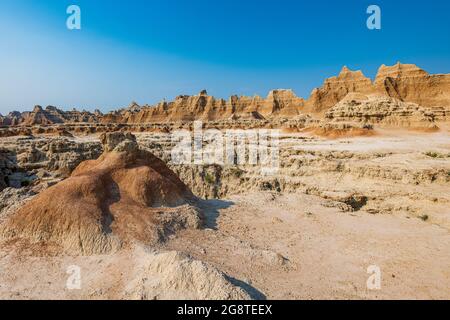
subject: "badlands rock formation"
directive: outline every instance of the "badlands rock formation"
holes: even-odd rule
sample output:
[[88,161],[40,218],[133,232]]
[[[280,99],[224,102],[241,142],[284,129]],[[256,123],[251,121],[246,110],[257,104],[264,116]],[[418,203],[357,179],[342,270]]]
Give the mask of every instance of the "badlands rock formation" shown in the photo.
[[207,92],[204,90],[195,96],[179,96],[172,102],[162,102],[153,107],[149,106],[142,107],[134,111],[128,108],[120,112],[114,112],[106,115],[102,118],[102,122],[107,123],[126,123],[130,124],[135,123],[162,122],[190,121],[197,120],[209,121],[226,120],[236,118],[244,118],[248,119],[259,120],[267,118],[284,117],[288,118],[297,116],[300,112],[299,108],[303,103],[303,99],[299,98],[290,90],[277,90],[271,91],[266,99],[257,96],[253,97],[244,97],[232,96],[228,100],[218,99],[207,95]]
[[[207,298],[230,299],[249,298],[236,284],[246,289],[251,285],[259,294],[255,297],[274,299],[349,299],[448,298],[449,230],[450,147],[447,133],[443,131],[425,134],[379,129],[375,138],[327,140],[314,137],[307,132],[285,133],[280,136],[280,168],[274,175],[262,176],[260,166],[176,165],[169,163],[174,142],[168,132],[148,132],[136,134],[140,149],[149,151],[165,162],[196,195],[209,200],[196,202],[204,218],[204,228],[182,228],[198,221],[197,210],[187,204],[172,208],[136,204],[143,194],[131,190],[149,190],[139,184],[145,175],[128,172],[145,166],[139,164],[121,169],[114,167],[125,150],[135,155],[134,138],[126,134],[78,136],[71,138],[48,135],[1,138],[0,146],[8,160],[4,167],[9,181],[19,173],[28,178],[33,171],[36,179],[20,188],[7,188],[0,192],[0,229],[7,232],[0,242],[0,298],[25,299],[118,299]],[[102,149],[107,151],[101,158],[81,164],[66,181],[49,188],[47,178],[60,179],[58,167],[69,168],[63,161],[75,150]],[[377,264],[383,269],[383,290],[374,292],[366,290],[367,266]],[[66,290],[67,266],[76,265],[82,267],[82,290]],[[107,254],[80,256],[54,254],[63,251],[78,254],[99,253],[91,243],[106,243]],[[111,247],[117,245],[122,249],[112,253],[104,237],[111,239]],[[164,241],[153,242],[154,229]],[[46,151],[51,144],[68,146]],[[48,158],[57,160],[58,166],[49,166]],[[349,96],[350,100],[364,100],[364,96]],[[83,156],[97,158],[98,154],[85,152]],[[151,214],[158,219],[151,223],[146,219]],[[69,222],[59,229],[62,218]],[[102,201],[106,203],[102,208],[95,205]],[[109,171],[115,183],[107,179]],[[230,126],[234,122],[221,122]]]
[[367,95],[377,95],[405,102],[415,103],[424,107],[450,107],[450,75],[430,75],[425,71],[414,65],[399,63],[391,67],[381,66],[374,82],[360,71],[351,71],[345,66],[338,76],[327,79],[321,88],[314,89],[308,101],[298,97],[290,90],[272,90],[265,99],[258,96],[252,97],[244,97],[232,96],[227,101],[208,96],[204,90],[198,96],[178,96],[174,102],[161,102],[156,107],[145,106],[134,111],[129,108],[121,112],[114,112],[106,115],[102,118],[102,122],[139,123],[158,122],[191,121],[196,120],[211,121],[246,118],[255,120],[262,119],[291,119],[305,113],[321,114],[336,105],[350,93],[357,93]]
[[[418,129],[437,129],[436,122],[438,116],[429,108],[422,107],[417,104],[404,102],[391,97],[377,96],[367,97],[360,94],[356,96],[351,93],[325,113],[325,118],[335,123],[348,122],[353,122],[388,127],[398,127]],[[446,112],[443,110],[439,119],[446,119]]]
[[397,63],[396,65],[389,67],[382,65],[379,69],[374,83],[368,78],[363,75],[361,71],[351,71],[346,67],[343,68],[339,76],[327,79],[322,87],[313,91],[312,95],[306,102],[306,110],[313,112],[324,112],[338,103],[350,93],[375,94],[393,98],[401,101],[415,103],[425,107],[450,107],[450,74],[438,75],[430,75],[425,71],[414,65]]
[[414,65],[397,63],[393,66],[381,66],[376,77],[373,82],[360,71],[351,71],[345,66],[338,76],[326,79],[322,87],[315,89],[307,100],[296,96],[292,90],[272,90],[266,98],[259,97],[233,96],[226,100],[209,96],[205,90],[194,96],[181,95],[171,102],[163,101],[153,106],[146,105],[140,106],[136,102],[132,102],[129,107],[102,115],[98,110],[93,113],[85,111],[79,112],[75,110],[66,112],[50,106],[45,109],[37,105],[32,112],[12,112],[6,116],[0,116],[0,125],[7,126],[23,126],[65,124],[91,124],[90,130],[96,131],[97,124],[119,124],[123,125],[161,123],[189,122],[194,120],[211,121],[253,121],[257,122],[266,121],[272,122],[284,119],[295,119],[306,114],[311,114],[321,119],[326,112],[344,99],[350,94],[373,95],[390,99],[393,103],[384,105],[382,112],[386,110],[388,115],[398,109],[398,102],[414,103],[424,108],[430,108],[436,114],[435,118],[439,120],[439,115],[448,111],[450,107],[450,74],[432,75]]
[[163,162],[148,152],[140,150],[134,137],[130,134],[112,133],[103,136],[101,140],[104,144],[105,152],[99,159],[87,161],[80,164],[69,178],[44,191],[23,206],[0,227],[0,234],[3,239],[17,239],[33,244],[43,244],[68,252],[80,254],[89,254],[109,252],[136,241],[148,244],[155,243],[167,234],[180,228],[189,227],[196,228],[200,226],[201,220],[194,206],[196,199],[191,192]]
[[[38,174],[32,184],[11,188],[4,182],[0,191],[0,276],[0,298],[69,299],[194,299],[252,299],[251,294],[237,285],[235,281],[208,263],[196,260],[180,252],[161,250],[161,241],[185,228],[198,229],[203,223],[203,216],[197,207],[199,201],[192,193],[163,162],[149,152],[140,149],[134,135],[116,132],[100,135],[100,143],[74,141],[56,137],[1,140],[5,147],[0,154],[1,182],[22,170],[24,175],[35,166],[52,176],[59,172],[56,166],[50,166],[47,157],[62,158],[73,145],[77,145],[81,153],[87,145],[94,150],[99,146],[103,147],[104,152],[98,159],[82,162],[67,179],[51,187],[44,183],[46,176]],[[66,274],[60,275],[58,268],[67,264],[81,266],[83,274],[83,287],[73,295],[73,291],[61,289],[58,284],[67,282]],[[11,274],[19,275],[22,271],[51,286],[43,287],[35,282],[31,291],[26,289],[32,282],[26,276],[10,277]],[[84,156],[94,159],[98,157],[95,152]],[[69,148],[54,148],[65,143]],[[31,265],[34,272],[25,271]],[[17,163],[17,152],[21,157]],[[21,262],[15,260],[18,255]]]
[[33,111],[20,113],[21,112],[14,111],[5,116],[0,116],[0,125],[10,126],[19,125],[44,125],[64,123],[94,123],[99,121],[99,117],[101,117],[101,112],[97,110],[93,113],[86,111],[79,111],[75,110],[69,111],[63,111],[53,106],[48,106],[44,109],[40,106],[35,106]]
[[391,67],[382,65],[379,70],[374,83],[377,93],[386,94],[391,97],[407,102],[412,102],[425,107],[445,107],[449,108],[450,103],[450,74],[444,74],[430,75],[425,71],[414,65],[410,64],[402,64],[398,63]]
[[84,160],[96,159],[100,156],[102,148],[100,143],[94,142],[81,143],[78,141],[64,137],[53,137],[50,142],[44,138],[36,138],[32,136],[28,136],[17,139],[2,138],[2,148],[0,148],[0,189],[3,187],[11,187],[18,188],[29,185],[33,186],[35,181],[50,186],[69,176],[74,169]]
[[[194,96],[180,96],[171,102],[164,101],[155,106],[132,103],[127,107],[107,114],[60,110],[54,107],[37,107],[31,112],[13,112],[0,118],[0,272],[0,298],[198,299],[301,298],[448,298],[449,234],[450,146],[448,142],[450,75],[430,75],[416,66],[398,64],[391,67],[382,66],[373,82],[360,72],[343,68],[339,76],[328,79],[306,101],[289,90],[273,90],[265,97],[231,97],[227,100],[214,98],[203,91]],[[171,157],[175,143],[171,130],[193,130],[193,120],[202,120],[204,129],[280,128],[278,169],[267,176],[262,174],[261,167],[249,164],[231,165],[173,164]],[[383,271],[383,291],[366,292],[367,265],[380,265]],[[79,265],[83,271],[83,285],[80,291],[65,290],[67,265]],[[420,129],[431,133],[401,130],[390,128]],[[257,141],[249,141],[249,148]]]
[[364,76],[361,71],[351,71],[346,67],[345,66],[337,77],[332,77],[326,80],[321,88],[314,89],[310,97],[306,103],[306,109],[311,112],[321,112],[330,108],[343,99],[349,92],[368,93],[372,90],[372,83],[370,79]]

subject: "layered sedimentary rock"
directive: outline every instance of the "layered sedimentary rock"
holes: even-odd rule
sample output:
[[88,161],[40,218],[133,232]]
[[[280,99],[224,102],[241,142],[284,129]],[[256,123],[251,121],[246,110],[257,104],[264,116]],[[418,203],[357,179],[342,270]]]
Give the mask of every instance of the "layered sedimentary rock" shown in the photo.
[[373,96],[369,97],[360,95],[350,94],[340,102],[326,112],[325,118],[334,123],[347,123],[358,122],[371,125],[395,127],[431,129],[437,128],[435,121],[437,117],[431,108],[424,108],[415,103],[403,102],[397,99],[383,96]]
[[8,115],[4,116],[0,116],[0,125],[6,126],[17,125],[21,123],[23,118],[22,117],[22,113],[21,113],[17,111],[12,111],[14,112],[10,112]]
[[172,102],[163,101],[155,106],[146,106],[132,109],[128,108],[121,111],[112,112],[105,115],[102,119],[102,123],[113,123],[117,122],[130,124],[139,123],[171,122],[200,120],[207,121],[213,121],[235,119],[252,119],[256,120],[276,118],[281,116],[287,118],[294,117],[300,114],[300,110],[304,102],[303,98],[299,98],[290,90],[275,90],[271,91],[266,99],[257,96],[251,97],[239,96],[231,96],[228,100],[220,99],[210,96],[209,96],[205,90],[194,96],[183,95],[178,97]]
[[134,101],[126,108],[110,112],[104,115],[97,111],[93,113],[85,111],[80,112],[75,110],[66,112],[50,106],[45,109],[37,105],[32,112],[13,112],[5,116],[0,116],[0,125],[12,126],[21,125],[42,125],[83,123],[98,124],[145,124],[158,123],[189,122],[195,120],[210,121],[265,120],[271,121],[283,119],[294,119],[299,116],[309,113],[320,118],[330,109],[351,93],[366,95],[377,95],[396,99],[403,102],[414,103],[424,107],[435,109],[436,119],[445,120],[446,114],[450,108],[450,74],[432,75],[414,65],[397,63],[393,66],[381,65],[374,82],[360,71],[352,71],[345,66],[338,76],[326,79],[322,87],[314,89],[308,100],[296,96],[292,90],[279,89],[271,91],[266,98],[258,96],[251,97],[243,96],[232,96],[226,100],[209,96],[205,90],[194,96],[180,95],[173,101],[169,102],[165,100],[153,106],[147,105],[141,106]]
[[425,107],[445,107],[450,108],[450,74],[444,74],[432,75],[412,64],[403,64],[397,63],[396,65],[389,67],[382,65],[379,70],[374,83],[377,93],[384,94],[408,102],[412,102]]
[[148,152],[139,149],[134,136],[120,133],[111,133],[100,138],[104,144],[105,153],[97,160],[91,160],[81,163],[69,178],[42,192],[23,206],[0,227],[0,236],[4,239],[14,239],[27,241],[31,243],[48,245],[67,252],[82,254],[91,254],[108,252],[137,241],[147,244],[154,243],[167,233],[183,227],[199,227],[201,220],[195,208],[189,205],[197,200],[191,192],[171,170],[160,160]]
[[47,106],[45,109],[40,106],[35,106],[33,111],[20,113],[21,112],[14,111],[5,116],[0,116],[0,125],[44,125],[68,123],[94,123],[98,122],[102,114],[97,110],[93,113],[86,111],[79,111],[75,110],[69,111],[63,111],[53,106]]
[[50,142],[45,139],[37,139],[33,137],[26,137],[16,140],[6,140],[2,141],[2,147],[0,150],[0,177],[0,186],[19,188],[23,186],[33,185],[36,180],[48,186],[68,177],[75,168],[83,161],[98,158],[102,150],[101,144],[97,142],[84,142],[76,141],[63,137],[53,137]]
[[425,71],[412,64],[402,64],[398,63],[393,66],[381,66],[373,83],[369,78],[365,77],[361,71],[351,71],[345,66],[338,77],[334,77],[327,79],[322,87],[314,90],[309,98],[306,102],[306,110],[310,112],[324,112],[334,106],[350,93],[358,93],[367,95],[374,94],[395,98],[401,101],[415,103],[424,107],[441,107],[450,108],[450,74],[434,75],[430,75]]
[[332,107],[344,98],[349,92],[357,92],[367,94],[373,91],[372,83],[370,79],[364,76],[361,71],[352,71],[345,67],[344,67],[338,76],[327,79],[321,88],[314,89],[310,97],[306,103],[306,109],[310,112],[322,112]]

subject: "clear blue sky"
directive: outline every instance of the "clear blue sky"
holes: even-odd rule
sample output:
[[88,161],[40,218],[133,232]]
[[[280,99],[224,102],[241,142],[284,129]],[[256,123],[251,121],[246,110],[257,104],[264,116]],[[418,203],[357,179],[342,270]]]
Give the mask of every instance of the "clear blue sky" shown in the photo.
[[[164,98],[172,99],[179,94],[194,94],[203,89],[216,96],[225,98],[233,94],[265,96],[271,88],[292,88],[300,96],[305,97],[327,77],[337,74],[343,65],[362,70],[367,75],[373,77],[380,64],[393,64],[399,61],[417,64],[431,73],[450,73],[450,0],[417,1],[397,0],[330,0],[326,1],[276,0],[140,0],[117,1],[89,0],[0,0],[0,114],[15,110],[30,110],[35,104],[92,109],[97,107],[104,111],[127,105],[133,100],[141,104],[154,103]],[[369,4],[378,4],[382,10],[382,31],[371,31],[366,28],[366,10]],[[82,12],[82,30],[72,32],[66,28],[66,8],[71,4],[79,5]]]

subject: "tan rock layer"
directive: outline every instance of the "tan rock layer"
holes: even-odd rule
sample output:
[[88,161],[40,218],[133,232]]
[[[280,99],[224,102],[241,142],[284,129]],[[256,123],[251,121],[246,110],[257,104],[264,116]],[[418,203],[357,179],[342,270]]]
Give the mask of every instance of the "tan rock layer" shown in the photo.
[[397,99],[401,101],[415,103],[424,107],[439,107],[450,108],[450,74],[431,75],[413,64],[397,64],[393,66],[381,66],[374,82],[360,71],[351,71],[345,66],[338,76],[327,79],[321,88],[314,89],[308,101],[296,96],[292,90],[272,90],[266,98],[259,97],[231,96],[228,100],[220,99],[208,95],[205,90],[194,96],[179,96],[172,102],[163,101],[154,106],[139,106],[135,101],[127,108],[111,112],[104,115],[97,111],[93,113],[85,111],[81,112],[75,111],[65,112],[50,106],[44,110],[39,105],[31,112],[12,112],[6,116],[0,116],[0,125],[45,125],[61,123],[113,123],[130,124],[159,123],[200,120],[207,121],[217,121],[243,119],[252,120],[292,119],[303,113],[313,113],[321,115],[338,103],[350,93],[358,93],[366,95],[376,94]]
[[350,71],[348,68],[344,67],[338,77],[334,77],[326,80],[322,88],[315,89],[310,98],[306,103],[306,110],[313,112],[323,112],[334,106],[350,93],[359,93],[367,95],[374,94],[395,98],[401,101],[415,103],[425,107],[445,107],[450,108],[450,74],[436,75],[430,75],[425,71],[414,65],[397,63],[396,65],[390,67],[383,65],[380,67],[378,73],[374,82],[363,75],[361,71]]
[[241,119],[267,119],[294,118],[303,113],[317,113],[322,114],[342,100],[350,93],[358,93],[366,95],[376,94],[397,99],[401,101],[415,103],[425,107],[439,107],[450,108],[450,74],[440,75],[430,75],[425,71],[414,65],[399,63],[391,67],[381,66],[374,82],[360,71],[351,71],[345,66],[339,75],[325,80],[323,87],[314,89],[308,101],[296,96],[292,90],[275,90],[270,92],[267,98],[238,96],[232,96],[227,101],[208,96],[204,90],[198,96],[178,96],[174,102],[162,102],[155,106],[147,106],[137,109],[134,104],[128,109],[107,114],[101,120],[105,123],[140,123],[186,121],[198,120],[211,121]]
[[445,118],[446,114],[435,112],[430,108],[425,108],[413,103],[406,103],[393,98],[376,96],[374,97],[367,97],[364,99],[353,99],[345,98],[340,102],[326,112],[325,118],[333,123],[344,123],[346,122],[361,123],[380,126],[393,127],[432,129],[437,129],[436,120]]

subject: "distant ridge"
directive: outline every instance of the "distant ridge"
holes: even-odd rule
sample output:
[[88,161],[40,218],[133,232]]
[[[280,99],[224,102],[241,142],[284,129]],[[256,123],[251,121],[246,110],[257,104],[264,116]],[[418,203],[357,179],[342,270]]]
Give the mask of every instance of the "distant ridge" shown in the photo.
[[404,64],[398,63],[392,66],[381,65],[373,82],[360,71],[353,71],[344,66],[338,76],[331,77],[325,80],[322,87],[314,89],[307,100],[296,96],[292,90],[286,89],[272,90],[265,99],[259,96],[248,97],[244,96],[232,96],[226,100],[208,96],[206,89],[193,96],[181,95],[171,102],[163,101],[153,106],[146,105],[140,106],[135,101],[125,108],[105,114],[98,111],[94,112],[82,111],[63,111],[51,106],[44,109],[37,105],[32,112],[12,112],[5,116],[0,116],[0,124],[6,126],[67,123],[112,123],[135,124],[201,120],[206,121],[215,121],[239,119],[270,119],[292,118],[307,113],[322,115],[342,100],[350,93],[359,93],[365,95],[374,95],[394,98],[400,101],[414,103],[424,107],[439,107],[450,108],[450,74],[431,75],[422,69],[413,64]]

